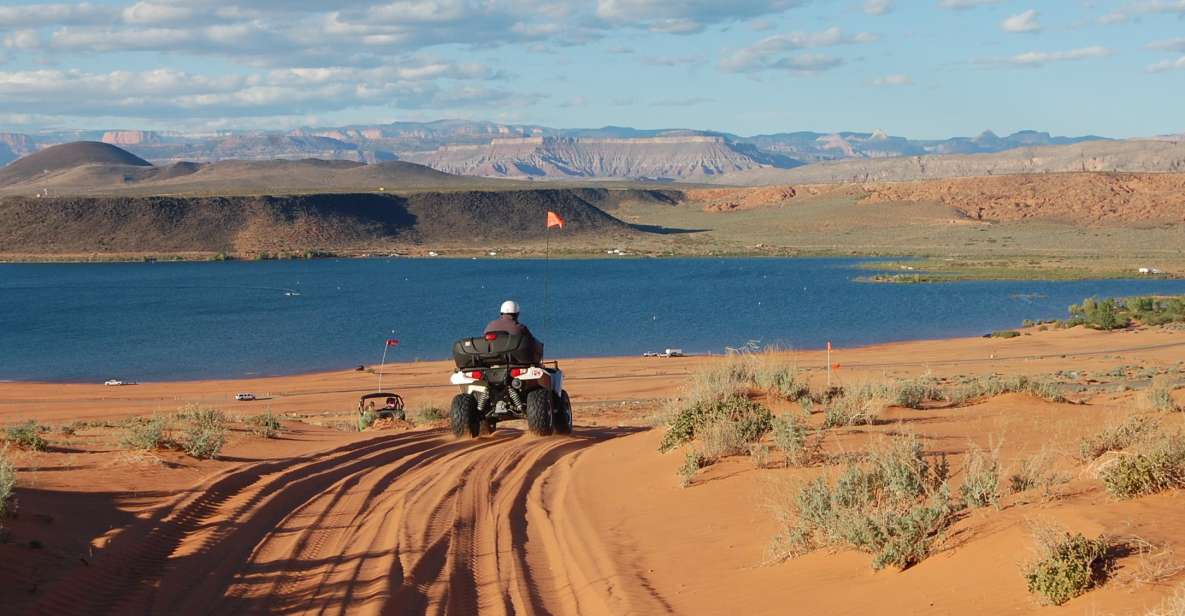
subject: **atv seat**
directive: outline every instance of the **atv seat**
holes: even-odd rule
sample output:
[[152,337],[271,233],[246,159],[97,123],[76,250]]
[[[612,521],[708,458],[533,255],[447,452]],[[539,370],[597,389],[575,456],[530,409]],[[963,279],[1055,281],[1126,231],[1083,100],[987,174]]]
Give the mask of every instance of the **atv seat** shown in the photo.
[[454,344],[453,351],[454,360],[458,369],[486,368],[492,366],[527,366],[540,364],[543,357],[543,344],[528,334],[512,334],[496,330],[481,337],[461,339]]

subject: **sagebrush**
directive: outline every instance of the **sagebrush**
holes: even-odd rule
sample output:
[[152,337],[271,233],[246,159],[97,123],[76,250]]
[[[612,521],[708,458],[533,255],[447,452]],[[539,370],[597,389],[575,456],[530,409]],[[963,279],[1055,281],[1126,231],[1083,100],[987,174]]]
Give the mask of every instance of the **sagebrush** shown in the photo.
[[666,452],[682,444],[696,439],[707,426],[723,423],[732,423],[738,438],[745,443],[756,442],[772,428],[772,414],[766,406],[742,396],[732,395],[726,397],[696,400],[691,404],[679,408],[675,416],[670,419],[659,448],[660,452]]
[[42,432],[49,429],[40,425],[34,420],[29,420],[21,424],[6,428],[6,440],[13,445],[22,449],[34,451],[45,451],[48,447],[48,441],[42,436]]
[[1046,601],[1054,605],[1060,605],[1082,594],[1099,583],[1105,575],[1110,545],[1106,537],[1090,539],[1081,534],[1038,532],[1037,539],[1040,551],[1039,559],[1025,567],[1024,575],[1030,592],[1041,596]]
[[0,451],[0,526],[2,526],[4,520],[12,511],[13,490],[16,482],[16,471],[14,465],[8,460],[3,451]]

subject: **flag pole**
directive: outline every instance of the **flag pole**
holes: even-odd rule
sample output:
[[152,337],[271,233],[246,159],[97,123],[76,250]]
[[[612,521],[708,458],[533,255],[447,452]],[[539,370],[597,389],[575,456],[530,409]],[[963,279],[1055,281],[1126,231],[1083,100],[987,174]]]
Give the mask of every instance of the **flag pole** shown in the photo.
[[385,361],[390,344],[390,341],[396,331],[391,330],[391,336],[384,339],[382,359],[378,373],[378,389],[376,393],[382,392],[383,369],[385,366]]
[[550,318],[549,295],[549,273],[550,233],[551,225],[548,224],[545,231],[545,256],[544,279],[544,337],[550,337],[550,330],[549,326]]

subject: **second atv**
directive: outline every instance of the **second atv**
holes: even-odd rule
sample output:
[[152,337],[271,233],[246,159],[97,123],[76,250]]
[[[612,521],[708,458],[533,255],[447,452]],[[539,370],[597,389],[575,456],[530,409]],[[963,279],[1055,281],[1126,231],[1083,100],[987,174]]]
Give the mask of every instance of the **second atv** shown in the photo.
[[475,437],[493,432],[500,421],[525,419],[529,432],[542,436],[572,433],[573,420],[570,399],[563,387],[563,373],[556,362],[542,362],[542,345],[531,336],[498,332],[489,332],[482,337],[461,339],[454,344],[453,355],[457,370],[451,375],[450,382],[460,387],[461,392],[453,398],[450,416],[450,428],[457,437]]

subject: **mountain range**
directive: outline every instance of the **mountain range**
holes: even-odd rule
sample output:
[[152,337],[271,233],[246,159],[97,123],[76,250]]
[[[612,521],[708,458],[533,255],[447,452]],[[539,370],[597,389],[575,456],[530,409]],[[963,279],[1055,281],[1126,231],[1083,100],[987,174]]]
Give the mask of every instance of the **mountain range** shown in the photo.
[[419,163],[453,174],[526,179],[580,178],[695,180],[761,169],[791,169],[816,162],[864,160],[929,155],[996,153],[1022,147],[1074,144],[1105,139],[1097,136],[1057,137],[1044,132],[1024,131],[1001,137],[988,130],[975,137],[922,140],[887,135],[882,132],[791,132],[746,136],[712,131],[685,129],[646,130],[613,126],[591,129],[561,129],[542,126],[456,120],[399,123],[297,129],[289,131],[230,131],[194,133],[135,130],[77,130],[30,133],[0,133],[0,166],[54,144],[87,140],[113,144],[157,165],[181,162],[213,162],[227,160],[319,159],[377,163],[400,160]]

